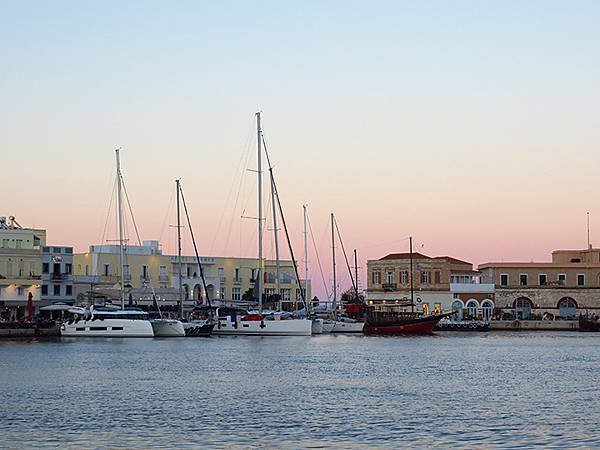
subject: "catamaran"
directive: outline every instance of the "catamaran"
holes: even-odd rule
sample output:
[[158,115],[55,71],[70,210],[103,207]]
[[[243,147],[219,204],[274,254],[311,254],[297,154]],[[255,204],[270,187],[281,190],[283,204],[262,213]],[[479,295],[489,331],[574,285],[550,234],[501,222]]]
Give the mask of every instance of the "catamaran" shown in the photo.
[[60,331],[61,336],[112,337],[154,337],[153,327],[146,312],[135,309],[125,309],[125,302],[124,275],[123,222],[122,189],[123,180],[121,171],[119,149],[116,149],[116,155],[117,171],[116,176],[117,180],[117,215],[119,239],[120,263],[120,286],[121,308],[111,307],[100,307],[96,308],[92,305],[84,308],[72,308],[68,312],[73,316],[61,325]]

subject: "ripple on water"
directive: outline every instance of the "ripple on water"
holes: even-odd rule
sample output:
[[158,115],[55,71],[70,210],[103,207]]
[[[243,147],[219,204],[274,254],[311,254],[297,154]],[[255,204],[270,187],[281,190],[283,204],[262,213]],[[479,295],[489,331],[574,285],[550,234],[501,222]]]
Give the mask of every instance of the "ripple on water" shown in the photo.
[[216,448],[285,448],[508,447],[594,447],[600,440],[597,425],[600,413],[596,374],[599,362],[598,337],[573,333],[445,333],[434,337],[388,338],[353,336],[320,336],[316,338],[264,338],[224,337],[205,339],[136,339],[66,340],[62,342],[0,343],[0,393],[1,397],[0,448],[44,447],[119,448],[211,447]]

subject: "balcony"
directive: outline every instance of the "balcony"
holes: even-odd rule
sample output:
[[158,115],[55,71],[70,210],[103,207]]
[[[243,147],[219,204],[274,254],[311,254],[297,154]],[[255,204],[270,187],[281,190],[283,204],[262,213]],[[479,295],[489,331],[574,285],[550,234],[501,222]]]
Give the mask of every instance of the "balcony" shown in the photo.
[[159,282],[164,283],[169,282],[169,276],[167,275],[159,275]]
[[382,285],[382,289],[386,291],[393,291],[397,289],[397,284],[395,283],[383,283]]
[[57,273],[52,273],[51,275],[51,279],[54,280],[63,280],[65,279],[67,274]]

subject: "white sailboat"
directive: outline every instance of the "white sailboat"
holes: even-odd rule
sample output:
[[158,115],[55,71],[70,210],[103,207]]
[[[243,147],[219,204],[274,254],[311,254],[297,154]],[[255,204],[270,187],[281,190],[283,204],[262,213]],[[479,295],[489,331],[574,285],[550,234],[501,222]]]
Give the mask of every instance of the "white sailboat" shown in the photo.
[[336,258],[335,235],[335,218],[333,213],[331,213],[331,226],[332,248],[333,278],[333,305],[332,305],[334,314],[333,325],[330,333],[363,333],[364,323],[347,317],[342,317],[338,315],[337,306],[337,299]]
[[[263,286],[263,219],[262,172],[262,140],[261,115],[258,111],[256,115],[257,131],[257,165],[258,187],[258,275],[255,282],[257,284],[258,308],[257,313],[248,313],[242,310],[229,311],[233,308],[217,308],[217,324],[213,331],[214,335],[244,335],[267,336],[311,336],[312,321],[308,319],[302,319],[286,318],[287,314],[264,314],[262,310]],[[271,180],[273,190],[274,181]],[[273,209],[277,208],[274,203]]]
[[112,307],[96,308],[92,305],[88,308],[73,308],[69,310],[71,318],[62,324],[60,330],[61,336],[76,337],[153,337],[154,333],[152,325],[146,312],[134,309],[125,309],[123,232],[122,187],[123,180],[121,172],[119,148],[116,152],[117,171],[117,215],[119,239],[120,261],[120,287],[121,305],[120,309]]

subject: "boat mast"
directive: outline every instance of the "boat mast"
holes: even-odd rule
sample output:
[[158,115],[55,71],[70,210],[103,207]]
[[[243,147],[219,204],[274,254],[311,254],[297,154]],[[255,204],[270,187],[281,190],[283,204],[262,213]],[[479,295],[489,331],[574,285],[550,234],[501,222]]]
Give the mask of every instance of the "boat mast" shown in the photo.
[[180,213],[180,180],[176,178],[177,202],[177,230],[178,252],[178,282],[179,288],[180,318],[183,319],[183,297],[182,274],[182,267],[181,244],[181,236]]
[[258,274],[255,283],[257,283],[258,291],[258,303],[259,311],[262,311],[262,275],[263,257],[262,253],[263,251],[262,247],[263,229],[263,212],[262,189],[262,160],[261,137],[262,133],[261,128],[261,112],[256,112],[257,130],[257,163],[258,185]]
[[337,316],[337,291],[336,282],[337,284],[336,275],[336,263],[335,240],[335,235],[334,230],[335,222],[334,215],[335,214],[331,213],[331,228],[332,256],[333,278],[333,298],[332,307],[336,316]]
[[360,299],[358,291],[358,284],[359,286],[358,279],[358,268],[357,255],[357,251],[358,250],[354,249],[354,255],[355,273],[356,293],[356,302],[358,303]]
[[[305,292],[305,301],[308,291],[308,278],[309,274],[308,267],[308,257],[307,234],[308,236],[307,229],[307,205],[303,205],[304,232],[304,260],[305,278],[304,282],[305,284],[304,288]],[[308,313],[308,305],[304,305],[307,310]],[[302,286],[299,287],[302,289]]]
[[412,235],[409,239],[410,262],[410,285],[411,307],[411,312],[414,312],[414,292],[413,271],[413,254]]
[[125,302],[124,279],[124,262],[123,239],[123,228],[122,205],[122,179],[120,161],[120,148],[115,150],[116,155],[117,173],[117,215],[118,223],[119,245],[120,274],[121,303],[121,307],[124,311]]
[[275,243],[276,267],[276,291],[278,302],[277,309],[281,311],[280,279],[280,264],[279,247],[278,238],[277,215],[277,208],[275,200],[275,194],[274,181],[272,172],[270,172],[271,190],[272,205],[273,217],[274,239]]

